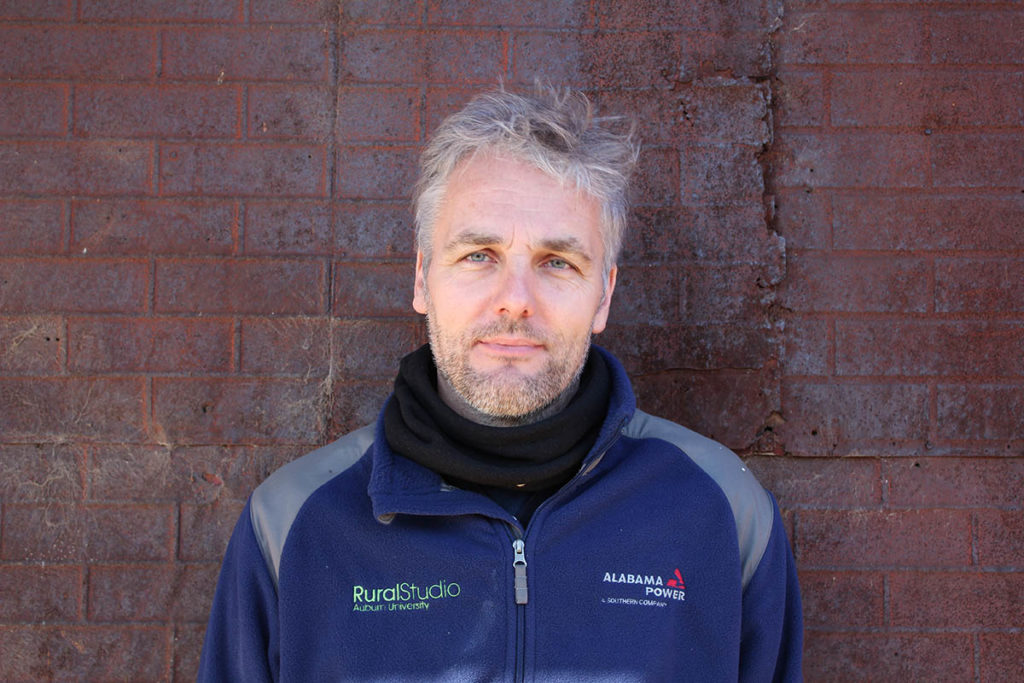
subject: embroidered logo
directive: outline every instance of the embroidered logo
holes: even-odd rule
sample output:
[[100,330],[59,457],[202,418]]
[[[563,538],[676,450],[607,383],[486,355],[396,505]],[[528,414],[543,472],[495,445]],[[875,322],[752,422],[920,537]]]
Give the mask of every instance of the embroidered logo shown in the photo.
[[665,581],[661,575],[651,574],[616,572],[604,572],[603,583],[610,584],[624,584],[628,586],[634,586],[642,590],[629,590],[627,595],[609,596],[602,598],[601,602],[605,604],[615,604],[657,607],[666,607],[669,600],[681,602],[685,601],[685,583],[680,570],[675,568],[672,576]]
[[399,582],[393,585],[384,587],[368,587],[356,584],[352,586],[353,611],[366,612],[428,610],[432,601],[458,598],[461,593],[461,586],[457,583],[441,579],[429,585],[422,585],[410,582]]

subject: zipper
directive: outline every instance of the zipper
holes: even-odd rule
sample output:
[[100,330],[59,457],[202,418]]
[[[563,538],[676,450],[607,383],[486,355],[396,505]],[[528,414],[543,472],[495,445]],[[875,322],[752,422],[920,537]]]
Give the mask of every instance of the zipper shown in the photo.
[[[524,536],[525,530],[521,530],[516,524],[508,523],[512,536],[514,583],[514,593],[516,609],[516,643],[514,681],[525,681],[525,611],[529,598]],[[571,481],[575,481],[593,470],[618,439],[626,422],[623,418],[617,426],[614,435],[589,464],[578,472]],[[533,512],[531,521],[536,518],[541,509],[549,505],[552,499],[558,497],[559,491],[545,501]]]

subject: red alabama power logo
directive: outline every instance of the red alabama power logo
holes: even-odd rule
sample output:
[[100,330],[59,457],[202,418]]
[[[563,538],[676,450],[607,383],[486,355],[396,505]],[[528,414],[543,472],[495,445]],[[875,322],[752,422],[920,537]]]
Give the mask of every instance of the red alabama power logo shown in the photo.
[[681,590],[685,589],[685,585],[679,569],[677,567],[674,571],[675,578],[670,578],[666,583],[667,586],[679,589]]

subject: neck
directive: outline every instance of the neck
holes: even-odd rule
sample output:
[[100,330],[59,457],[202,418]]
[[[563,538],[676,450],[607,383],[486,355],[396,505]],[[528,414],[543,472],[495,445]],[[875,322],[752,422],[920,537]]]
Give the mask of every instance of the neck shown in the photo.
[[575,380],[551,402],[545,406],[533,412],[520,416],[496,416],[481,412],[468,403],[438,371],[437,378],[438,393],[443,402],[457,414],[466,419],[486,426],[505,427],[514,427],[535,423],[561,412],[568,404],[577,391],[579,384],[579,377],[578,372]]

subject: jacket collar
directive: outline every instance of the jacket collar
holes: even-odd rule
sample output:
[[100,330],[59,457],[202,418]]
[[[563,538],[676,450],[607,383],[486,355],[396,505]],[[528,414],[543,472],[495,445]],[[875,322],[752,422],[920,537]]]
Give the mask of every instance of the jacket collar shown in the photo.
[[[389,522],[397,514],[444,516],[468,514],[482,514],[512,522],[512,517],[498,505],[483,495],[451,487],[435,472],[394,453],[388,446],[384,434],[383,409],[376,422],[372,458],[372,467],[368,489],[374,515],[382,522]],[[608,411],[595,444],[582,462],[580,472],[591,472],[598,466],[599,460],[617,438],[636,409],[635,397],[625,369],[611,353],[596,345],[592,345],[591,350],[601,354],[607,362],[612,382]],[[573,486],[574,478],[567,486]]]

